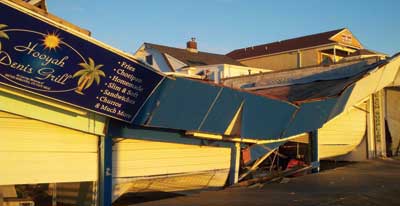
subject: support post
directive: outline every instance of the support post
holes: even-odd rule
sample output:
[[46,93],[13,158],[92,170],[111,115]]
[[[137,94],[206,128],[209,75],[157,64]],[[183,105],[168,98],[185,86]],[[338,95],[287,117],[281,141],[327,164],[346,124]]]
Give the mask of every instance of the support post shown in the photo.
[[57,206],[57,183],[51,183],[52,185],[52,189],[53,187],[52,192],[52,206]]
[[297,50],[297,68],[301,68],[302,66],[302,54],[300,50]]
[[386,157],[386,143],[385,132],[384,128],[385,128],[384,118],[383,97],[383,90],[381,90],[372,95],[373,97],[373,105],[374,125],[374,129],[376,149],[377,156],[382,157]]
[[368,117],[367,126],[367,130],[368,128],[367,135],[368,136],[367,141],[368,159],[372,159],[376,157],[376,152],[375,135],[375,131],[374,126],[375,128],[374,117],[374,110],[373,99],[373,95],[370,95],[370,97],[367,103],[368,110],[367,119]]
[[0,206],[3,206],[4,201],[3,194],[3,193],[0,189]]
[[311,164],[313,168],[312,171],[312,173],[318,173],[320,169],[320,161],[318,151],[318,130],[313,130],[315,131],[310,132],[310,136],[311,150]]
[[240,143],[234,143],[231,150],[231,165],[229,175],[229,185],[237,184],[239,176],[240,156],[240,151],[241,153],[240,147]]
[[333,48],[333,53],[334,57],[333,58],[333,62],[336,63],[336,47]]
[[99,187],[99,205],[102,206],[111,206],[112,202],[112,140],[111,136],[105,135],[107,136],[101,136],[100,139],[100,159],[99,166],[100,164]]

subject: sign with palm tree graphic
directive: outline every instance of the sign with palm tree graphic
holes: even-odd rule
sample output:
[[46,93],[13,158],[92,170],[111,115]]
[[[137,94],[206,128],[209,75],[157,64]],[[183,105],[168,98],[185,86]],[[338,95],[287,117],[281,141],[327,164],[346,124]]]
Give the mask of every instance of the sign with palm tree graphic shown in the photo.
[[103,64],[96,65],[93,59],[89,57],[89,64],[88,64],[84,62],[79,64],[83,69],[80,70],[76,72],[73,76],[74,78],[79,77],[80,77],[78,81],[78,88],[74,91],[80,94],[83,94],[82,90],[88,88],[92,85],[94,81],[99,85],[100,83],[100,76],[105,77],[105,73],[99,69],[105,65],[101,65]]
[[127,122],[132,122],[148,98],[161,82],[165,76],[143,65],[124,53],[115,50],[86,36],[66,31],[63,27],[53,22],[47,21],[45,17],[37,18],[37,14],[33,15],[26,10],[18,9],[19,6],[7,1],[0,1],[0,86],[4,85],[55,100],[61,103],[68,104]]
[[[5,32],[2,30],[8,26],[4,24],[0,24],[0,38],[5,39],[9,39],[9,37],[6,32]],[[1,49],[1,45],[2,45],[0,40],[0,51]]]

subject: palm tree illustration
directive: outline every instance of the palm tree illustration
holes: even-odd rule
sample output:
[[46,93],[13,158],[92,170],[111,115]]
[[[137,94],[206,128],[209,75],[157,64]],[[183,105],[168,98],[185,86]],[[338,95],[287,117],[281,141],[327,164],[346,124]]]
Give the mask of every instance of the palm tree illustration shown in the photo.
[[100,76],[105,77],[105,73],[99,69],[105,65],[101,65],[103,64],[96,65],[93,59],[89,57],[88,60],[89,60],[89,64],[83,62],[79,64],[78,65],[84,68],[76,72],[73,76],[73,78],[80,77],[78,81],[78,85],[75,91],[76,92],[80,94],[83,94],[82,90],[84,90],[88,88],[92,85],[94,81],[99,85],[100,81]]
[[[4,24],[0,24],[0,38],[9,39],[9,36],[3,31],[2,30],[7,27],[8,27],[8,26]],[[0,51],[2,49],[2,45],[0,41]]]

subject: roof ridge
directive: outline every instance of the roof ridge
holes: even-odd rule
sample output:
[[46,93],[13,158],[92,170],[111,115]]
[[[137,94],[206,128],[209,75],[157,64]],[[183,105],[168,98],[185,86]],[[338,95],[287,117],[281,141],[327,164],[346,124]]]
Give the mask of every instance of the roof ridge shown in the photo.
[[[188,52],[191,52],[186,50],[188,49],[184,48],[181,48],[169,46],[158,44],[151,43],[147,42],[144,42],[144,44],[157,46],[162,47],[168,48],[171,49],[175,49],[184,51]],[[221,54],[208,52],[200,51],[199,49],[198,53],[208,54],[215,55],[225,56],[230,58],[232,57],[230,57],[225,54]]]
[[224,64],[228,64],[242,66],[244,65],[231,57],[228,56],[224,54],[219,54],[199,51],[195,53],[187,50],[188,49],[184,48],[185,49],[168,46],[167,46],[156,44],[145,42],[144,45],[148,47],[152,48],[163,54],[167,54],[184,63],[192,66],[197,65],[197,66],[201,65]]

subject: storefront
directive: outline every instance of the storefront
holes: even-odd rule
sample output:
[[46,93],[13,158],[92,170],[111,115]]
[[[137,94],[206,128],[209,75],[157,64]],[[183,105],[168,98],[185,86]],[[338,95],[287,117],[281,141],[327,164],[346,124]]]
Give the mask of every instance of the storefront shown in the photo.
[[160,74],[142,66],[125,54],[95,40],[80,31],[72,29],[70,25],[61,23],[27,6],[23,2],[1,1],[0,6],[1,47],[0,52],[0,163],[0,202],[33,205],[88,205],[103,204],[100,194],[105,187],[109,191],[113,188],[103,186],[105,176],[111,179],[111,171],[104,167],[104,150],[105,140],[113,138],[106,135],[106,125],[110,118],[125,122],[131,122],[137,112],[164,77]]
[[[98,166],[99,157],[98,152],[99,136],[103,136],[105,118],[88,112],[81,111],[75,108],[60,104],[55,104],[42,98],[38,98],[22,92],[16,93],[1,85],[0,100],[0,163],[2,168],[0,172],[0,191],[3,195],[3,201],[10,202],[35,203],[35,205],[51,204],[53,201],[74,204],[81,202],[91,203],[96,201],[93,194],[96,190],[99,171]],[[87,185],[87,189],[83,191],[81,185]],[[74,186],[66,191],[65,187]]]

